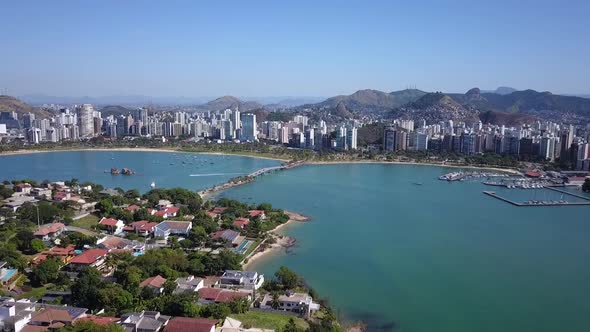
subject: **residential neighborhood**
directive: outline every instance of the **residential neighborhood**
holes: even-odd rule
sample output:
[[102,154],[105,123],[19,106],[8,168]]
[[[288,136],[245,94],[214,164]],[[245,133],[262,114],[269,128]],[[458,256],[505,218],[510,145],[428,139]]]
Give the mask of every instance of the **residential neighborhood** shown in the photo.
[[[54,331],[79,324],[116,325],[127,331],[279,331],[289,324],[302,331],[314,324],[321,324],[323,315],[315,316],[323,308],[307,293],[302,293],[305,284],[292,271],[269,277],[254,271],[242,270],[243,263],[278,239],[271,230],[290,219],[282,210],[273,209],[269,204],[250,205],[227,199],[203,202],[198,194],[184,189],[154,189],[142,195],[135,191],[121,192],[90,183],[81,184],[74,179],[70,181],[37,183],[33,181],[4,182],[0,187],[3,198],[0,232],[7,249],[0,252],[3,299],[0,314],[2,331]],[[241,324],[240,317],[248,321],[247,325]],[[268,316],[275,322],[269,325]],[[251,322],[261,322],[258,327]]]

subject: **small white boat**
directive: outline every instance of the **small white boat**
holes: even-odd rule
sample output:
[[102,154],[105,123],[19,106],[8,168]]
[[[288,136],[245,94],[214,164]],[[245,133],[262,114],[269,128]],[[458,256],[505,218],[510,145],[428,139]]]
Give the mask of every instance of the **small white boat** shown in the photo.
[[155,188],[156,185],[155,182],[152,182],[150,185],[151,188]]

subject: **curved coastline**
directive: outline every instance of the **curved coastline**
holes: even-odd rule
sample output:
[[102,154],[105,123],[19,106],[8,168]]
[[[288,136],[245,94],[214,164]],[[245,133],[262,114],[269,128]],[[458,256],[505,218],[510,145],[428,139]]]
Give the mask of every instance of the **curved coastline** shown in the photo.
[[44,153],[68,152],[73,151],[101,151],[110,152],[114,151],[123,152],[151,152],[174,153],[185,153],[209,155],[215,155],[232,156],[254,158],[272,160],[282,161],[284,162],[289,160],[279,158],[246,154],[215,152],[209,152],[187,151],[182,149],[166,148],[152,148],[140,147],[138,148],[79,148],[47,150],[30,150],[26,149],[20,150],[0,152],[0,156],[20,155]]

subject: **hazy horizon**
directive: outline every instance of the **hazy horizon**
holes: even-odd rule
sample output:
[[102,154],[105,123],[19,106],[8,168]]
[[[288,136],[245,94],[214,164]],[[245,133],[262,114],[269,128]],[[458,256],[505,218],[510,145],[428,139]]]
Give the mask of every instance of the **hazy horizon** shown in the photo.
[[181,97],[199,99],[229,95],[252,99],[284,96],[288,98],[322,98],[351,93],[361,89],[373,89],[390,92],[412,86],[425,91],[464,92],[475,86],[488,91],[503,86],[564,94],[590,94],[590,69],[585,56],[590,50],[590,44],[581,42],[587,38],[584,15],[590,8],[589,2],[575,1],[564,4],[545,1],[515,4],[511,2],[477,3],[467,1],[406,3],[398,4],[382,1],[351,2],[344,4],[338,1],[282,3],[270,1],[251,3],[227,1],[200,3],[181,1],[159,3],[103,1],[94,3],[62,2],[41,2],[34,5],[19,2],[7,3],[3,7],[8,14],[4,17],[6,51],[0,55],[0,91],[15,96],[40,95],[64,97],[145,96],[156,98]]

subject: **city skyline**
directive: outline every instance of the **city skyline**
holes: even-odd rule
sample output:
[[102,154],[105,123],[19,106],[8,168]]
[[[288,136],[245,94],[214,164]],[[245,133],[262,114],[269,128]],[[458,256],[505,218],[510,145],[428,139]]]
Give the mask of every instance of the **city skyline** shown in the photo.
[[266,2],[252,3],[227,2],[203,5],[180,1],[176,7],[130,1],[123,3],[41,3],[34,6],[18,3],[4,5],[11,14],[3,21],[10,28],[5,40],[12,50],[3,54],[0,69],[0,89],[12,95],[97,96],[126,95],[202,97],[232,95],[250,98],[258,96],[329,97],[368,88],[386,91],[401,90],[411,85],[426,91],[464,92],[473,87],[488,89],[505,86],[564,94],[588,94],[590,71],[583,55],[590,51],[590,45],[579,42],[585,38],[583,14],[590,5],[582,1],[559,5],[547,2],[535,2],[533,11],[530,4],[495,3],[481,4],[466,2],[405,4],[394,4],[378,1],[369,3],[299,2],[295,5]]

